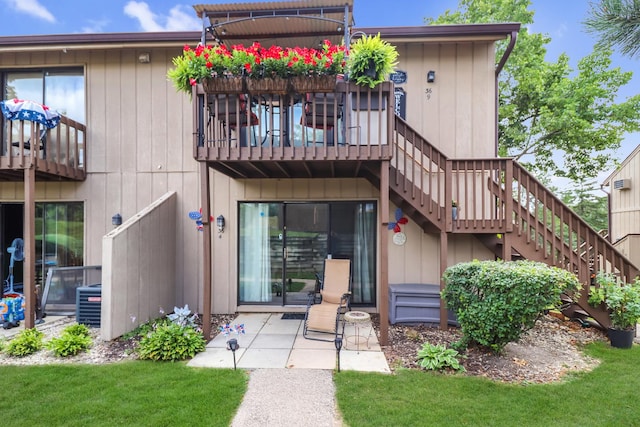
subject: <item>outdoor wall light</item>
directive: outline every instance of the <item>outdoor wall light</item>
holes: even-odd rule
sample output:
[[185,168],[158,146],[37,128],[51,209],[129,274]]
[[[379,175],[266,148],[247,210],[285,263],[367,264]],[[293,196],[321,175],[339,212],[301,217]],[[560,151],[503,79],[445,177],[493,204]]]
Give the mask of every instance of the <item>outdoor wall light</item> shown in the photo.
[[234,338],[227,340],[227,348],[233,352],[234,366],[234,371],[236,368],[236,357],[235,353],[239,346],[238,340]]
[[146,52],[147,53],[140,53],[138,57],[138,61],[141,63],[150,63],[150,53]]
[[116,226],[120,226],[122,223],[122,216],[118,213],[116,213],[116,214],[112,216],[112,225]]
[[224,232],[225,224],[225,219],[223,215],[219,215],[216,219],[216,223],[219,233],[223,233]]
[[435,71],[433,70],[431,70],[427,72],[427,82],[429,83],[433,83],[435,80]]

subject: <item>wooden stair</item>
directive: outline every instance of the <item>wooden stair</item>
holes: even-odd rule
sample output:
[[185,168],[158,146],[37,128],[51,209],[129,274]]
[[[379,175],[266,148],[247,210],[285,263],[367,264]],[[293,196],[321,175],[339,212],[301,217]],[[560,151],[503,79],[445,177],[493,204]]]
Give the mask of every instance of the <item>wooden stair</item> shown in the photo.
[[[608,312],[600,307],[594,308],[587,304],[592,276],[599,271],[612,272],[625,281],[632,281],[640,271],[604,237],[592,228],[513,159],[500,158],[482,159],[449,159],[400,118],[396,116],[392,147],[393,155],[390,168],[390,200],[426,232],[437,233],[472,234],[499,258],[533,260],[566,269],[576,274],[584,287],[576,304],[580,308],[572,307],[569,312],[585,313],[605,328],[611,323]],[[379,170],[367,169],[363,175],[376,186],[380,187]],[[456,219],[452,215],[452,201],[462,207]]]

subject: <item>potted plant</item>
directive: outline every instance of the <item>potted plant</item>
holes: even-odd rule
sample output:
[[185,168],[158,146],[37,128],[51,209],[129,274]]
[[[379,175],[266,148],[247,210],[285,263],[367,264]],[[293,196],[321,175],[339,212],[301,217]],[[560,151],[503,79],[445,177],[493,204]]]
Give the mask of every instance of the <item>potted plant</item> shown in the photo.
[[366,86],[373,88],[378,84],[386,80],[387,76],[393,71],[397,63],[398,54],[395,47],[382,39],[379,32],[377,35],[363,36],[351,44],[347,62],[347,67],[350,79],[359,85]]
[[[174,67],[167,72],[168,77],[179,91],[190,93],[194,85],[202,82],[206,93],[236,93],[244,91],[243,80],[246,84],[248,91],[265,91],[269,93],[287,93],[290,89],[290,83],[294,77],[306,85],[298,91],[334,91],[337,76],[344,72],[346,47],[341,45],[334,45],[325,39],[322,49],[302,48],[298,47],[288,48],[273,46],[266,48],[257,42],[249,46],[235,45],[229,49],[225,46],[207,46],[199,45],[193,49],[186,45],[181,56],[173,58]],[[319,79],[328,84],[319,88]]]
[[609,336],[612,346],[620,348],[631,348],[636,330],[636,326],[640,317],[640,278],[636,278],[633,282],[625,283],[611,273],[598,272],[595,281],[597,285],[596,289],[592,290],[589,300],[590,303],[596,305],[603,302],[610,312],[611,326],[609,329]]

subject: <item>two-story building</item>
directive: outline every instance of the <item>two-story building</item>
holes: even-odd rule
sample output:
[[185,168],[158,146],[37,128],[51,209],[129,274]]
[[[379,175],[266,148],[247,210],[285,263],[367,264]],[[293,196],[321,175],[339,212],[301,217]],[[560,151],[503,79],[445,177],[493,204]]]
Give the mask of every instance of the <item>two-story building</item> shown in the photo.
[[[440,279],[446,266],[474,259],[526,257],[573,270],[586,284],[594,268],[613,270],[627,277],[638,273],[634,266],[521,167],[510,159],[497,158],[497,83],[521,27],[517,23],[375,28],[353,28],[353,1],[315,0],[193,6],[203,21],[203,32],[95,34],[0,37],[0,82],[4,99],[29,98],[63,113],[61,124],[41,137],[39,125],[0,118],[3,127],[0,193],[0,241],[6,248],[16,236],[25,238],[25,289],[30,289],[49,265],[102,265],[102,336],[111,339],[184,303],[202,313],[302,310],[327,257],[352,259],[352,306],[380,313],[384,343],[390,283],[442,284]],[[177,92],[166,75],[185,44],[195,46],[198,42],[245,43],[316,46],[326,38],[337,44],[363,34],[379,34],[400,52],[396,75],[373,89],[358,87],[346,77],[328,92],[313,89],[272,92],[257,89],[216,93],[200,84],[190,96]],[[605,324],[609,317],[586,306],[586,295],[580,307]],[[496,43],[503,41],[507,48],[496,62]],[[392,226],[401,216],[409,220],[399,231]],[[202,211],[202,227],[197,227],[194,212]],[[117,213],[125,220],[121,226],[111,223]]]

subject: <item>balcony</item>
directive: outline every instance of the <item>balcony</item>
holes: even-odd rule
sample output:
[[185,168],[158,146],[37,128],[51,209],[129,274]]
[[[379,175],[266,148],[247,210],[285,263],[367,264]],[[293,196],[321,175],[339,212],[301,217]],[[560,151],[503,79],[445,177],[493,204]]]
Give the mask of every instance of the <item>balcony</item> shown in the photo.
[[359,177],[362,169],[392,158],[391,144],[394,120],[393,97],[393,85],[388,81],[372,89],[360,87],[352,83],[338,82],[334,91],[301,93],[292,91],[285,93],[207,93],[200,84],[194,90],[194,158],[233,178],[308,178]]
[[37,180],[58,180],[63,179],[77,181],[83,181],[86,177],[84,161],[86,126],[65,116],[61,116],[60,124],[52,129],[46,129],[42,125],[22,120],[5,120],[5,133],[2,142],[2,155],[0,155],[0,180],[7,181],[22,181],[24,177],[24,170],[34,167]]

